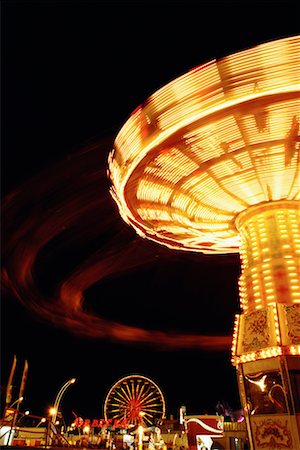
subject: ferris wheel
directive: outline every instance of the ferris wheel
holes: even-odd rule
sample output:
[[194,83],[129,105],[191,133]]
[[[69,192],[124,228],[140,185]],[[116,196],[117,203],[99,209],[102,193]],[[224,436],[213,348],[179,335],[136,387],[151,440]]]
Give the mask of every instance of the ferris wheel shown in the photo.
[[131,425],[136,425],[143,424],[146,426],[156,425],[158,419],[165,419],[165,402],[163,394],[159,386],[150,379],[144,376],[138,375],[130,375],[122,378],[115,383],[110,389],[105,399],[104,406],[104,416],[105,420],[118,421]]

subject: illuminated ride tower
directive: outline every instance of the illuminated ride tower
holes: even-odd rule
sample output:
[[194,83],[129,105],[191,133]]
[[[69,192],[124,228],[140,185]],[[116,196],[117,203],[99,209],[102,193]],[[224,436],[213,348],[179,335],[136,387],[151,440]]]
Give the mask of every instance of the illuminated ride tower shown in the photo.
[[252,449],[300,449],[300,291],[299,258],[300,249],[299,208],[300,184],[299,163],[300,63],[300,40],[298,35],[265,43],[195,68],[166,85],[156,92],[134,111],[119,132],[109,158],[109,173],[112,183],[111,193],[118,205],[121,216],[139,235],[174,249],[212,254],[241,253],[241,271],[239,286],[241,315],[236,316],[233,335],[232,364],[236,367],[241,401],[244,409],[250,443]]

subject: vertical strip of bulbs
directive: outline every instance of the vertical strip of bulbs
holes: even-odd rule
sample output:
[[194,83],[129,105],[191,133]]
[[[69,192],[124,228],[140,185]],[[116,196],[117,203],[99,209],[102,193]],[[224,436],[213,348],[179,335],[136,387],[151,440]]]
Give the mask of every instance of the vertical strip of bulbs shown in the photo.
[[232,354],[231,361],[234,366],[235,361],[235,357],[237,350],[237,345],[239,329],[240,319],[240,315],[236,313],[235,317],[233,331],[233,335],[231,351],[231,356]]
[[273,312],[274,324],[276,340],[277,345],[281,345],[281,337],[279,323],[279,319],[278,314],[277,305],[278,304],[274,303],[272,305]]

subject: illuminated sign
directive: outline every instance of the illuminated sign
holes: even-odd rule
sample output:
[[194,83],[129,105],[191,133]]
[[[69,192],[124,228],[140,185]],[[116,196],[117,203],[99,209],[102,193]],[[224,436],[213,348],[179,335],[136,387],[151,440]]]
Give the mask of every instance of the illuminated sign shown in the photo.
[[197,436],[222,437],[224,429],[224,417],[216,415],[200,415],[198,416],[186,416],[185,421],[187,428],[188,439],[195,440]]
[[75,421],[74,422],[74,426],[77,428],[91,427],[92,428],[108,428],[112,429],[121,428],[126,428],[130,425],[129,424],[126,420],[117,420],[107,419],[109,420],[101,419],[94,419],[92,420],[88,419],[84,419],[80,417],[76,417]]

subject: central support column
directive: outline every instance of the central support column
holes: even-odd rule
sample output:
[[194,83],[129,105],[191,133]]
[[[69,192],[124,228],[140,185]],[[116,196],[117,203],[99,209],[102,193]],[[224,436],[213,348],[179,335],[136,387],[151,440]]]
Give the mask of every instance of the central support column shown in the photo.
[[248,208],[237,217],[236,225],[241,237],[241,275],[239,280],[240,300],[242,314],[236,317],[233,336],[232,363],[237,368],[238,382],[241,400],[245,415],[251,448],[256,450],[271,449],[285,449],[294,450],[300,447],[300,283],[299,268],[300,246],[300,218],[299,201],[274,201]]

